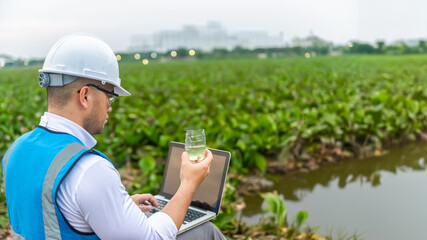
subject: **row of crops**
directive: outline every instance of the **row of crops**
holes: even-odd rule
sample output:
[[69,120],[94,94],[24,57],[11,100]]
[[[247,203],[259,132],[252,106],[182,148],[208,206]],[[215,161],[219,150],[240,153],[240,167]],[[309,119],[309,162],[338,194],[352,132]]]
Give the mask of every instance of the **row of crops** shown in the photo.
[[[298,162],[303,154],[316,155],[323,147],[340,145],[343,151],[354,152],[356,146],[389,144],[397,139],[413,139],[422,135],[427,126],[427,55],[412,56],[354,56],[306,58],[234,60],[160,63],[146,65],[129,63],[120,65],[122,84],[133,96],[119,98],[114,104],[105,131],[97,137],[98,142],[97,149],[105,153],[119,167],[127,165],[140,170],[130,191],[147,192],[157,192],[168,147],[170,141],[184,141],[185,129],[189,127],[205,128],[208,147],[232,151],[230,173],[247,174],[254,170],[264,172],[269,161]],[[1,69],[0,74],[0,157],[4,154],[9,145],[21,134],[36,127],[40,117],[47,108],[46,93],[37,83],[37,68],[20,69]]]

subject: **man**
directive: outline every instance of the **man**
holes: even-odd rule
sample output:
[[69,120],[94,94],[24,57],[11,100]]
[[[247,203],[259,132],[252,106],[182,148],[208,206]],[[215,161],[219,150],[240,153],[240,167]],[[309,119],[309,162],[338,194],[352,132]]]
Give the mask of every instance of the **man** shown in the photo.
[[[107,44],[93,36],[82,34],[73,34],[60,39],[50,50],[40,71],[39,85],[47,88],[48,111],[42,116],[39,127],[19,137],[8,150],[2,161],[2,168],[10,223],[14,239],[175,239],[191,200],[192,196],[209,171],[213,158],[211,152],[206,149],[206,159],[198,163],[191,163],[186,152],[182,154],[181,177],[181,184],[176,194],[161,212],[155,213],[148,219],[143,212],[151,210],[151,205],[158,206],[157,200],[150,194],[140,194],[129,196],[121,182],[119,174],[105,155],[97,151],[91,149],[97,141],[91,136],[102,132],[112,109],[111,105],[116,97],[131,95],[120,84],[118,64],[113,52]],[[178,236],[183,239],[225,239],[218,229],[210,222]]]

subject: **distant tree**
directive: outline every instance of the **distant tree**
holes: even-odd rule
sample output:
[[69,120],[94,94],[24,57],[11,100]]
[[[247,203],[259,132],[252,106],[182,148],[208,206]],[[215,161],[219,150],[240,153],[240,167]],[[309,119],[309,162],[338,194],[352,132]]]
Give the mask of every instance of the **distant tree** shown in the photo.
[[232,51],[234,53],[238,55],[246,54],[252,52],[248,49],[246,49],[240,46],[236,46]]
[[291,49],[291,53],[297,55],[302,55],[308,50],[303,49],[302,47],[296,46],[297,47],[292,47]]
[[177,53],[177,57],[187,57],[189,54],[189,50],[185,48],[180,48],[176,51]]
[[372,46],[368,44],[360,44],[359,47],[359,51],[362,53],[368,53],[370,54],[375,53],[375,48]]
[[377,53],[381,53],[380,54],[384,53],[385,42],[383,41],[378,41],[376,42],[377,46],[377,50],[376,48]]
[[354,53],[359,54],[361,53],[366,54],[370,54],[375,53],[375,49],[374,47],[370,45],[365,43],[354,42],[353,41],[352,46],[350,49],[350,53]]
[[270,48],[257,48],[253,50],[255,53],[265,53],[269,52],[273,50],[272,48],[268,49]]
[[330,51],[329,46],[313,46],[315,47],[311,47],[307,49],[309,53],[310,52],[314,52],[319,55],[324,55],[329,54]]
[[195,57],[198,58],[203,59],[201,58],[205,58],[209,55],[207,53],[200,49],[195,49],[196,53]]
[[228,55],[229,51],[227,49],[223,48],[214,48],[212,51],[212,55],[216,57],[224,57]]
[[403,41],[399,43],[398,48],[400,50],[398,50],[400,54],[411,54],[416,53],[418,52],[418,48],[416,47],[411,47],[409,46],[404,42]]
[[388,54],[394,55],[399,54],[400,54],[399,49],[399,47],[395,45],[389,45],[385,47],[385,53]]
[[426,41],[422,40],[420,40],[418,46],[420,54],[421,53],[427,53],[427,46]]

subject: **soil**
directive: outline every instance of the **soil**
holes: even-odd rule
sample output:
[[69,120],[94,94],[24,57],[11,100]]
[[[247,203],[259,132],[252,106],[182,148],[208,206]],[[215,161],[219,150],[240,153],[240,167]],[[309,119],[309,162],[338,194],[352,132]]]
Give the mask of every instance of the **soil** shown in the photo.
[[[323,165],[334,163],[340,161],[357,157],[358,158],[363,158],[375,155],[376,156],[384,155],[388,152],[379,145],[358,146],[357,150],[344,149],[340,143],[330,146],[323,145],[319,150],[314,153],[310,154],[300,149],[291,151],[290,161],[284,161],[279,159],[280,157],[276,156],[268,159],[267,164],[266,173],[273,175],[282,175],[287,173],[296,171],[303,172],[308,172],[316,170]],[[255,193],[268,191],[273,186],[273,182],[269,181],[258,173],[246,176],[239,177],[239,183],[236,190],[239,196],[251,195]]]
[[273,182],[261,177],[253,175],[249,176],[245,176],[241,178],[238,186],[236,190],[239,195],[244,196],[242,195],[247,195],[263,191],[272,187],[273,187]]
[[0,231],[0,239],[7,240],[13,240],[13,239],[12,235],[11,230],[9,223],[7,226]]

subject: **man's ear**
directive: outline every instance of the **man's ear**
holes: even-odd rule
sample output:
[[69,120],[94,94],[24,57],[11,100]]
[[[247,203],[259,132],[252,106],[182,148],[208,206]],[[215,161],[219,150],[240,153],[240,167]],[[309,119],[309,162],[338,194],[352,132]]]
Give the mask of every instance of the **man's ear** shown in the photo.
[[78,100],[81,107],[85,109],[89,108],[89,103],[88,99],[90,99],[89,96],[89,88],[86,86],[85,86],[81,88],[78,96]]

